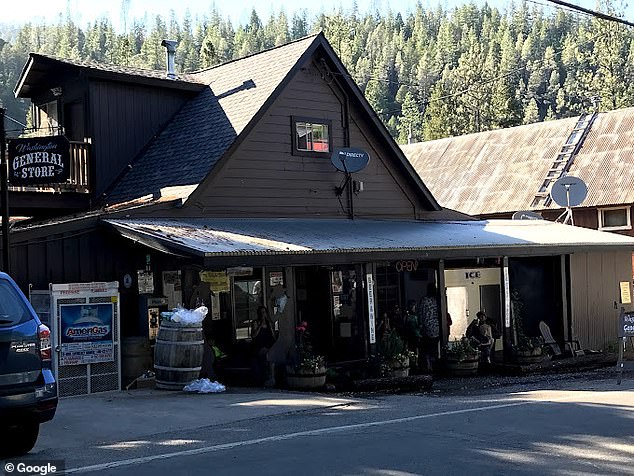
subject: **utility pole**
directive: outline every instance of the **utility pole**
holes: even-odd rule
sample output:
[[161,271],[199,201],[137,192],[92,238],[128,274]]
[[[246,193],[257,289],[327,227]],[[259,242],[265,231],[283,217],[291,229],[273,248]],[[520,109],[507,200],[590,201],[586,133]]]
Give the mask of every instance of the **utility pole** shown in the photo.
[[9,196],[8,189],[8,167],[6,149],[5,113],[5,109],[0,107],[0,187],[2,199],[2,263],[3,265],[2,270],[7,273],[10,273],[9,258],[9,205],[8,200]]

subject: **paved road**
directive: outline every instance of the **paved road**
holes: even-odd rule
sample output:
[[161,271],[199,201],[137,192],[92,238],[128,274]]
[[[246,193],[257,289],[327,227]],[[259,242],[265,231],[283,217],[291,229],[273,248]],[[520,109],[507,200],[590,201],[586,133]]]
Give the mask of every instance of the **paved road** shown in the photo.
[[[43,435],[48,446],[34,454],[33,458],[61,457],[66,459],[70,474],[124,475],[187,475],[195,473],[229,475],[334,474],[407,475],[411,474],[474,475],[536,474],[575,475],[634,474],[634,380],[626,380],[619,388],[612,379],[532,384],[510,390],[464,396],[398,395],[335,400],[321,399],[317,404],[308,404],[313,396],[285,393],[261,396],[254,395],[244,404],[246,408],[285,406],[284,410],[215,424],[193,425],[172,429],[135,434],[135,429],[122,426],[119,437],[101,441],[86,441],[83,446],[71,439],[53,444]],[[98,421],[93,421],[94,431],[99,432]]]

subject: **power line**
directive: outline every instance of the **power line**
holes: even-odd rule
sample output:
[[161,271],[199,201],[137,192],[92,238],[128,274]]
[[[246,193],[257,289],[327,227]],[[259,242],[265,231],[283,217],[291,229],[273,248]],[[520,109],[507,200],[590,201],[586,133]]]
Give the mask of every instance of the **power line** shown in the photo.
[[16,119],[6,114],[5,114],[4,118],[8,119],[13,122],[23,127],[23,128],[27,128],[27,125],[22,123]]
[[634,23],[628,21],[617,17],[585,8],[571,3],[565,2],[561,0],[545,0],[547,1],[567,8],[573,10],[578,11],[591,16],[605,20],[620,23],[634,28]]

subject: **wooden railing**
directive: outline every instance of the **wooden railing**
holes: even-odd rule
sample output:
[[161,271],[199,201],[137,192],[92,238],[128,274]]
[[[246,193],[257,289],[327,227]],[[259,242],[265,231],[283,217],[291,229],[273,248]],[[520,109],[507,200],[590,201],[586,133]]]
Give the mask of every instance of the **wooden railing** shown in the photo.
[[61,192],[90,193],[90,172],[89,168],[91,143],[86,142],[70,141],[70,163],[69,178],[65,183],[34,186],[10,186],[9,189],[12,192]]

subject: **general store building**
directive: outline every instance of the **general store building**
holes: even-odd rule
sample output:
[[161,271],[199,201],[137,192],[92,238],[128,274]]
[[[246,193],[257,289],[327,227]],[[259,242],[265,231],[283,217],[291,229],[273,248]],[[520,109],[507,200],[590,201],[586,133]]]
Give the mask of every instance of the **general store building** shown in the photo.
[[[512,288],[524,290],[528,331],[536,334],[539,320],[547,321],[557,339],[585,339],[583,344],[600,348],[615,339],[619,282],[629,281],[630,269],[622,264],[634,247],[633,239],[549,222],[480,221],[440,205],[376,116],[322,33],[190,75],[165,73],[31,55],[16,87],[16,96],[32,99],[35,114],[71,139],[77,173],[64,185],[12,190],[12,214],[38,216],[13,228],[11,272],[24,289],[45,290],[52,283],[115,281],[121,285],[121,336],[150,338],[149,313],[182,304],[189,308],[204,302],[210,309],[213,337],[238,369],[249,351],[250,325],[258,306],[265,305],[277,323],[280,345],[271,359],[282,364],[294,342],[295,324],[307,320],[318,351],[325,354],[331,367],[366,361],[375,350],[383,316],[425,296],[430,283],[442,290],[438,295],[441,316],[452,313],[452,328],[441,318],[442,340],[459,338],[477,310],[485,309],[504,331],[499,350],[512,345],[514,337],[510,298]],[[333,167],[331,156],[337,148],[359,148],[371,157],[367,166],[350,174]],[[584,326],[590,320],[600,320],[602,330],[588,335]]]

